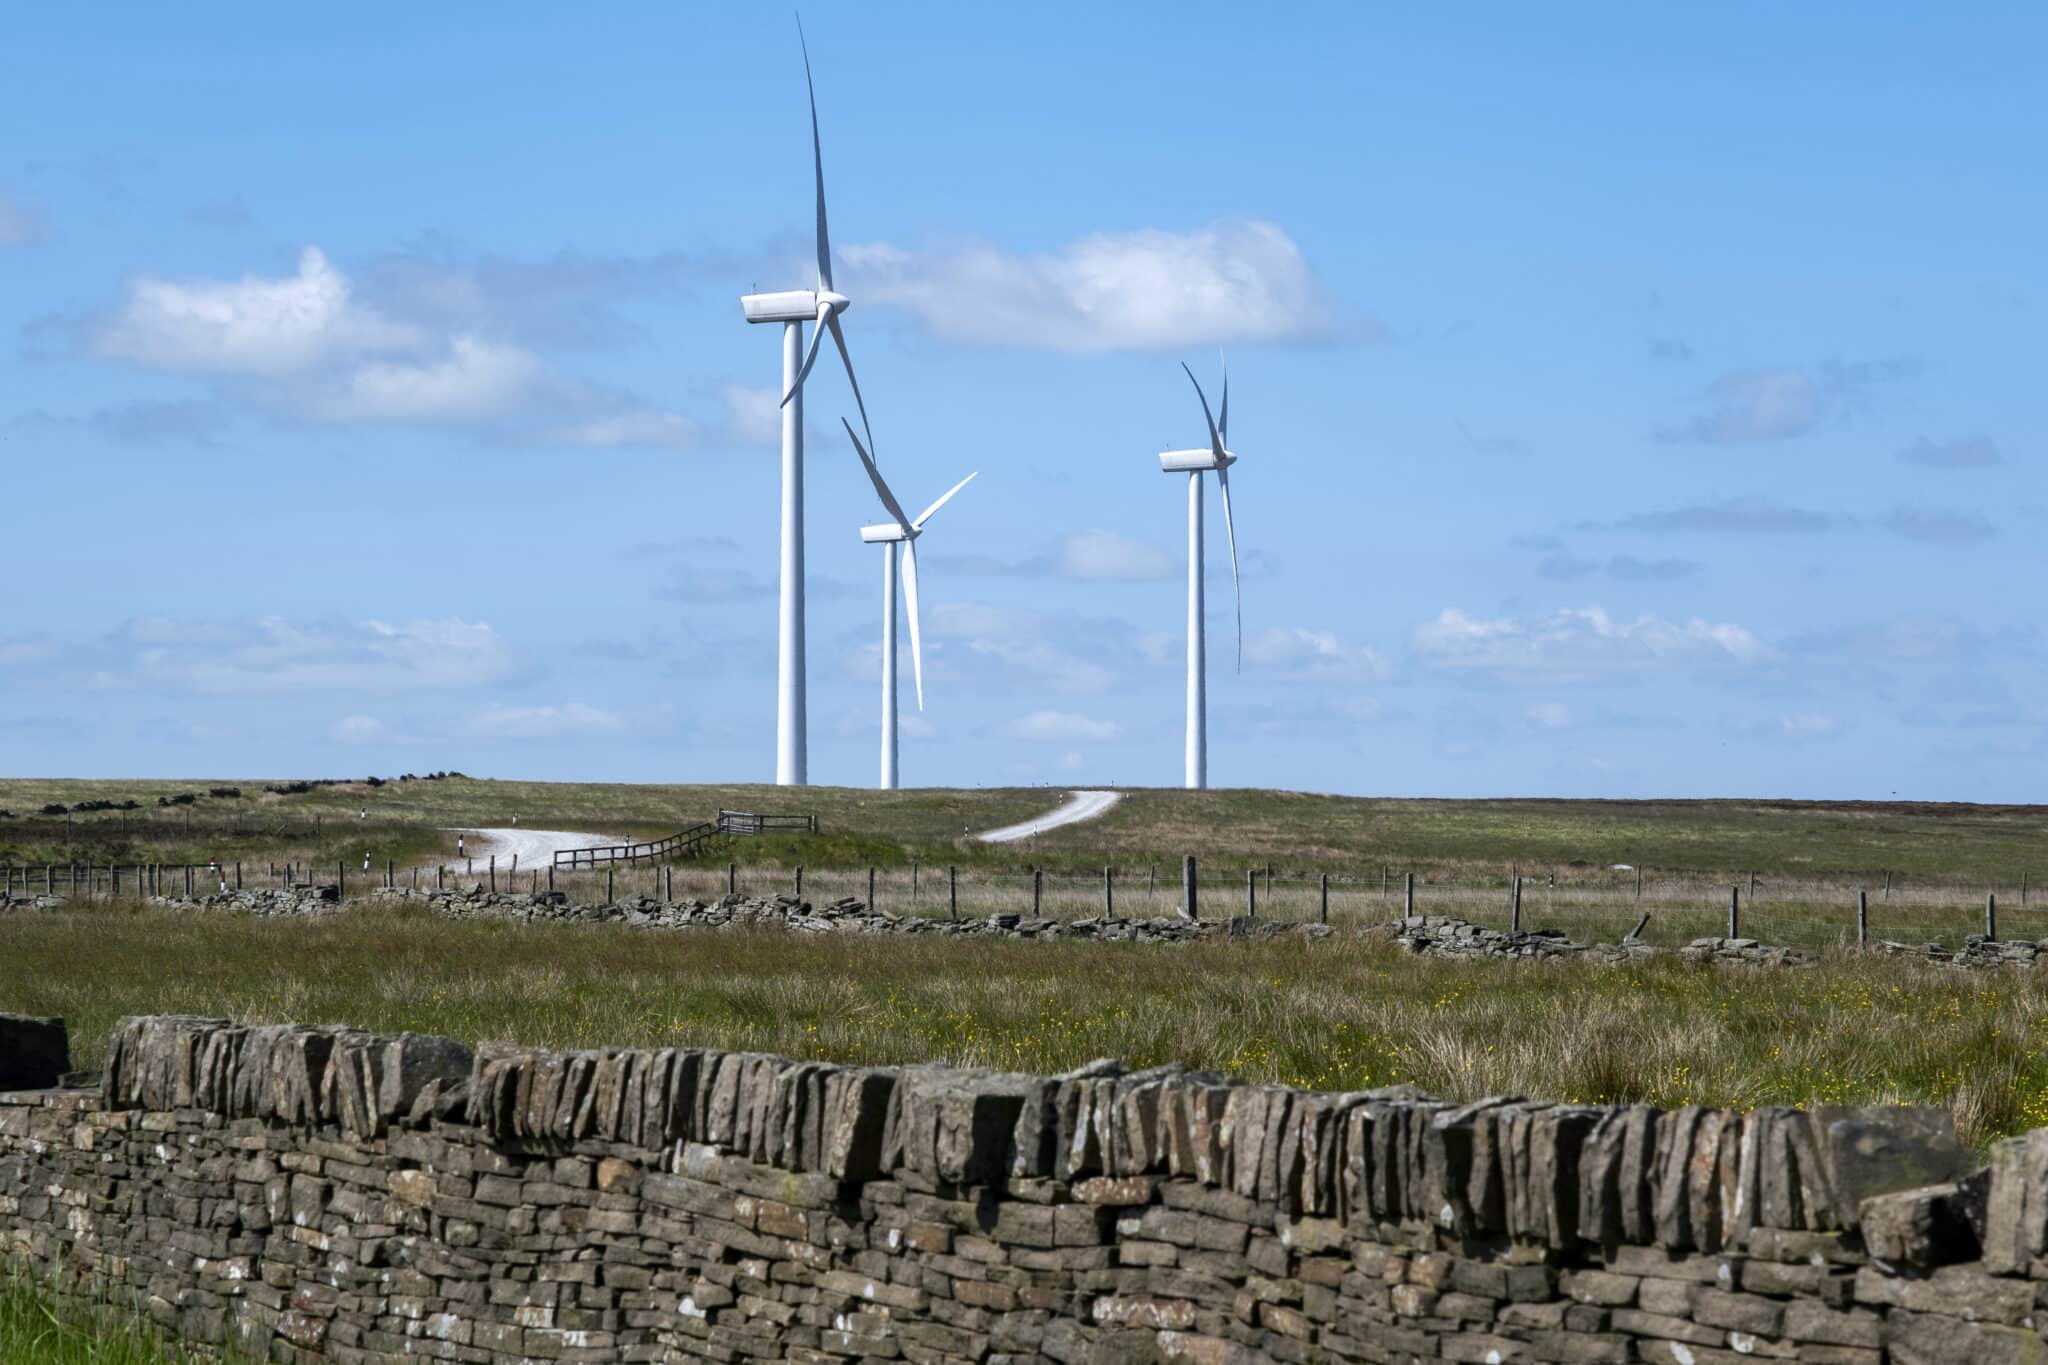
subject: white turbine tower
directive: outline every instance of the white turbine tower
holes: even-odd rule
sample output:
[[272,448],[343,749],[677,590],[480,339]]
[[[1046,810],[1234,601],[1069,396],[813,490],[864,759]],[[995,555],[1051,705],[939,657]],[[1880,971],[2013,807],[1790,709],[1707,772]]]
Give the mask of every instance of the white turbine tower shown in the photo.
[[[806,44],[804,60],[812,123],[816,196],[816,289],[745,295],[740,301],[749,324],[781,323],[784,329],[781,414],[782,482],[780,544],[776,782],[784,786],[807,783],[806,684],[805,643],[802,388],[828,329],[842,359],[866,428],[867,417],[839,321],[851,300],[834,290],[816,109]],[[815,323],[807,351],[804,344],[803,323]]]
[[892,791],[898,787],[896,603],[898,544],[902,545],[904,593],[907,602],[918,707],[922,711],[921,642],[915,543],[929,519],[978,474],[963,478],[913,520],[906,515],[859,438],[842,417],[849,436],[892,522],[860,528],[861,541],[884,545],[882,653],[882,728],[879,788]]
[[1209,449],[1165,451],[1159,456],[1162,472],[1188,474],[1188,602],[1187,709],[1185,755],[1185,787],[1199,791],[1207,787],[1205,610],[1203,540],[1203,472],[1214,470],[1220,488],[1229,543],[1236,610],[1237,662],[1241,670],[1242,642],[1241,596],[1227,470],[1238,458],[1227,449],[1228,381],[1225,368],[1220,420],[1211,413],[1199,383],[1184,362],[1183,366],[1200,399],[1211,438]]

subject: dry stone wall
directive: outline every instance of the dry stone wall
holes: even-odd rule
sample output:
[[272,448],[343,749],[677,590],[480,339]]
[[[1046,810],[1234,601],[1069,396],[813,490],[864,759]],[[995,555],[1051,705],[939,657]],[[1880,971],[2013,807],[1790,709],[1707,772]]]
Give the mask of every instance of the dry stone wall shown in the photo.
[[1129,1073],[1110,1061],[1047,1078],[927,1066],[871,1069],[693,1048],[554,1052],[326,1028],[145,1016],[123,1022],[96,1087],[0,1093],[0,1250],[109,1287],[195,1340],[232,1341],[275,1360],[632,1361],[1549,1361],[1727,1365],[1760,1358],[1854,1365],[2044,1361],[2036,1320],[2048,1276],[2048,1129],[2002,1145],[1979,1170],[1939,1110],[1590,1108],[1498,1097],[1455,1106],[1404,1088],[1326,1095],[1169,1068]]

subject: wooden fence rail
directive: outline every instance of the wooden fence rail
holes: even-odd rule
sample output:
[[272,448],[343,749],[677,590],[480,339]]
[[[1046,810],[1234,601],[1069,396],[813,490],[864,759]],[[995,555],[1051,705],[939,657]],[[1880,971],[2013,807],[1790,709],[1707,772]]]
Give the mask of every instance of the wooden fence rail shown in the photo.
[[553,855],[554,868],[572,871],[622,862],[630,863],[646,859],[676,860],[695,856],[709,841],[724,836],[749,836],[772,832],[818,832],[815,814],[767,814],[720,809],[716,822],[704,822],[659,840],[559,851]]

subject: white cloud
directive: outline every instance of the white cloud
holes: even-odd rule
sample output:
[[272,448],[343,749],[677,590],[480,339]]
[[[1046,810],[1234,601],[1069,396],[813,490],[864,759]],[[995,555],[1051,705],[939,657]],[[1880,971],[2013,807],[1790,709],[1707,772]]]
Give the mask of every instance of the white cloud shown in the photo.
[[1385,659],[1370,647],[1345,645],[1334,632],[1313,630],[1302,627],[1275,627],[1257,631],[1245,641],[1244,656],[1247,664],[1262,671],[1298,679],[1379,681],[1389,677],[1392,671]]
[[317,246],[302,250],[296,274],[279,279],[249,275],[231,282],[173,282],[145,276],[131,282],[126,305],[100,328],[93,345],[100,354],[158,369],[215,374],[279,375],[299,371],[330,358],[372,351],[421,349],[428,339],[417,330],[392,323],[353,301],[349,283]]
[[1814,377],[1799,369],[1773,368],[1739,372],[1723,376],[1708,389],[1709,409],[1688,423],[1676,435],[1713,443],[1744,443],[1784,439],[1806,433],[1816,425],[1822,413],[1822,392]]
[[994,659],[1010,668],[1031,674],[1059,692],[1090,693],[1104,691],[1115,682],[1117,675],[1113,670],[1080,658],[1046,641],[978,637],[968,640],[968,647],[973,653]]
[[1831,737],[1841,729],[1839,718],[1823,713],[1802,713],[1780,717],[1777,727],[1780,733],[1789,738],[1802,739]]
[[1911,358],[1894,358],[1871,362],[1829,361],[1813,367],[1762,367],[1725,373],[1705,389],[1703,410],[1680,425],[1659,429],[1661,439],[1719,444],[1740,444],[1778,441],[1805,435],[1832,419],[1838,419],[1854,411],[1876,385],[1908,377],[1919,369]]
[[[678,447],[694,439],[687,418],[556,372],[536,350],[489,329],[500,321],[494,300],[472,299],[480,280],[465,275],[437,288],[441,275],[410,274],[415,290],[387,290],[382,308],[362,301],[347,276],[316,246],[307,246],[292,275],[221,281],[170,281],[147,276],[132,280],[121,306],[90,329],[89,344],[96,355],[156,370],[206,377],[226,396],[246,399],[262,408],[321,423],[461,426],[507,440],[593,447]],[[502,267],[491,278],[510,287],[527,276]],[[562,328],[534,326],[534,336],[556,336]]]
[[557,443],[588,448],[608,448],[685,449],[695,445],[697,438],[696,424],[680,414],[649,408],[633,408],[560,427],[546,434],[543,439]]
[[779,447],[781,431],[781,392],[774,387],[758,388],[728,384],[723,389],[721,395],[725,408],[728,428],[737,444],[756,447]]
[[1091,529],[1067,535],[1062,542],[1057,561],[1058,572],[1064,577],[1086,581],[1153,581],[1173,577],[1178,571],[1176,564],[1163,549],[1151,543],[1132,539],[1106,529]]
[[541,375],[541,364],[534,355],[516,347],[494,345],[471,336],[452,337],[446,355],[424,360],[373,361],[355,368],[341,383],[337,392],[316,401],[319,409],[328,419],[344,422],[432,423],[494,417],[516,407]]
[[620,733],[626,726],[618,716],[580,701],[559,705],[520,706],[498,705],[487,708],[471,719],[464,727],[466,733],[479,738],[504,739],[548,739],[580,737]]
[[1944,545],[1959,545],[1989,540],[1998,533],[1987,517],[1975,512],[1928,506],[1898,506],[1884,518],[1883,524],[1896,535],[1924,543]]
[[29,245],[41,240],[45,233],[41,216],[30,206],[5,194],[0,194],[0,248]]
[[1900,452],[1899,458],[1904,461],[1936,468],[1957,469],[1989,468],[2004,463],[2003,453],[1993,439],[1983,433],[1939,442],[1923,436]]
[[1038,614],[974,603],[945,602],[925,604],[925,642],[928,650],[936,639],[962,642],[971,655],[993,660],[1011,672],[1027,674],[1060,693],[1092,693],[1107,690],[1117,679],[1117,671],[1080,657],[1050,637],[1072,638],[1086,633],[1092,640],[1100,631],[1071,629],[1069,623],[1054,622]]
[[1571,723],[1571,712],[1563,703],[1547,702],[1533,705],[1526,709],[1525,716],[1533,724],[1543,729],[1560,730],[1568,727]]
[[1269,221],[1222,221],[1194,231],[1147,230],[1086,236],[1052,253],[1025,256],[980,243],[941,253],[915,253],[890,245],[851,246],[841,252],[852,278],[847,291],[862,301],[896,305],[917,315],[940,336],[979,344],[1075,351],[1172,348],[1237,341],[1305,340],[1326,334],[1332,327],[1323,289],[1287,231]]
[[1065,743],[1113,740],[1121,734],[1120,727],[1112,722],[1097,720],[1080,714],[1050,710],[1038,710],[1011,722],[1005,728],[1004,733],[1011,738],[1043,742]]
[[356,714],[340,718],[329,727],[329,737],[336,743],[355,745],[376,743],[386,735],[387,729],[382,721],[367,715]]
[[43,637],[0,638],[0,668],[15,670],[35,667],[55,661],[61,652],[55,642]]
[[1764,660],[1770,651],[1741,625],[1711,623],[1696,617],[1677,624],[1647,613],[1631,621],[1617,621],[1599,607],[1561,610],[1539,618],[1484,620],[1450,607],[1414,631],[1413,649],[1420,660],[1434,667],[1492,672],[1508,679],[1553,682],[1565,677],[1589,677],[1713,665],[1748,665]]
[[452,617],[393,624],[373,620],[349,625],[298,625],[273,616],[238,623],[190,623],[151,618],[132,623],[115,643],[115,652],[128,656],[121,667],[105,671],[98,685],[116,687],[136,683],[228,695],[326,691],[396,692],[475,687],[502,680],[515,669],[512,649],[490,624]]

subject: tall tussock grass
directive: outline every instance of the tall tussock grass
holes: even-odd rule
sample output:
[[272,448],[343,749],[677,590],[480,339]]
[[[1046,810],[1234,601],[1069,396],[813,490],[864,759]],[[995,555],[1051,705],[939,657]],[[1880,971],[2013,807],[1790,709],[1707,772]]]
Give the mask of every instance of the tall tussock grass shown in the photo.
[[98,1065],[107,1031],[123,1013],[192,1012],[255,1022],[328,1022],[564,1047],[683,1045],[741,1048],[844,1062],[941,1062],[1050,1073],[1109,1055],[1136,1067],[1172,1062],[1333,1091],[1408,1082],[1450,1099],[1510,1093],[1551,1100],[1715,1105],[1909,1103],[1949,1106],[1969,1143],[2048,1124],[2048,971],[1970,971],[1837,949],[1806,969],[1709,968],[1662,959],[1617,969],[1584,962],[1449,961],[1416,957],[1360,936],[1168,946],[721,931],[689,932],[440,919],[418,908],[360,908],[313,920],[113,907],[12,915],[0,920],[0,1009],[66,1016],[78,1067]]

